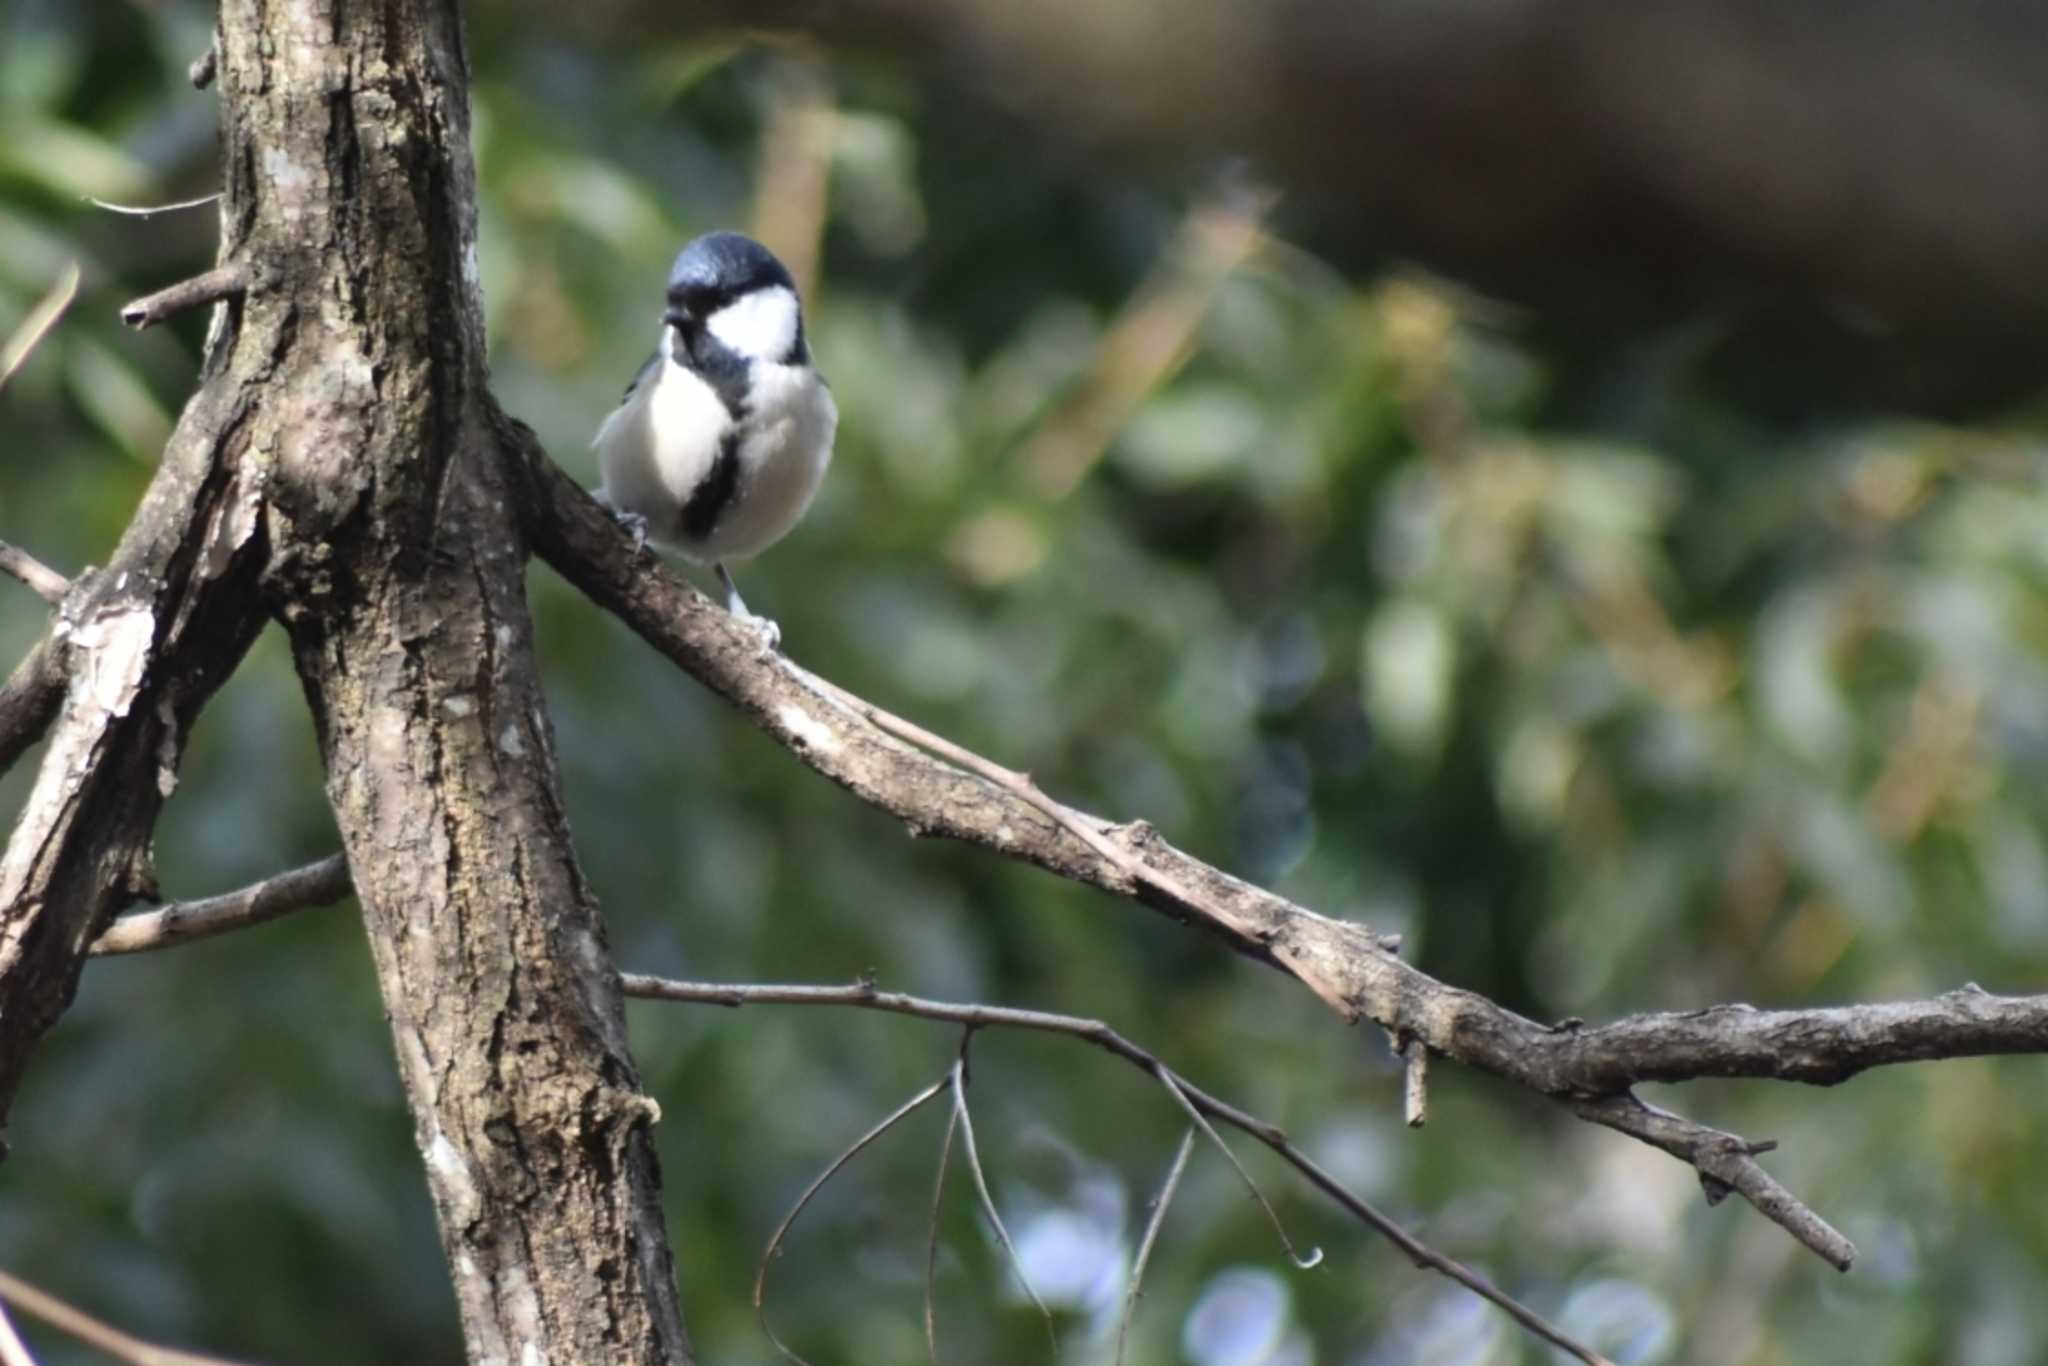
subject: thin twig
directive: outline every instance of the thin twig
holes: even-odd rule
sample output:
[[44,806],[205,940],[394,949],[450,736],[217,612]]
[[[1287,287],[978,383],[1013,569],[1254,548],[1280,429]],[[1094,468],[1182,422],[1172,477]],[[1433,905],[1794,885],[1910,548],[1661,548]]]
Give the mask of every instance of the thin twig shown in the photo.
[[954,1114],[962,1134],[964,1154],[982,1207],[1027,1296],[1040,1313],[1055,1352],[1058,1346],[1052,1315],[1035,1290],[995,1205],[979,1157],[973,1126],[966,1102],[967,1077],[966,1068],[968,1045],[972,1032],[971,1026],[963,1040],[951,1072],[954,1100]]
[[1227,1160],[1265,1215],[1288,1257],[1301,1270],[1310,1270],[1321,1263],[1323,1256],[1320,1247],[1312,1247],[1306,1255],[1298,1252],[1276,1211],[1232,1150],[1201,1111],[1193,1104],[1173,1073],[1162,1066],[1154,1072],[1162,1084]]
[[227,1359],[160,1346],[135,1337],[4,1271],[0,1271],[0,1297],[17,1309],[131,1366],[238,1366]]
[[56,284],[28,313],[4,346],[0,346],[0,388],[6,384],[57,322],[75,298],[80,279],[80,266],[74,261],[68,265]]
[[101,209],[119,214],[146,219],[158,214],[188,210],[217,202],[223,197],[220,191],[197,198],[154,206],[136,206],[119,204],[87,196],[86,201]]
[[1194,1144],[1196,1129],[1190,1126],[1178,1145],[1174,1159],[1154,1201],[1137,1249],[1120,1317],[1113,1360],[1114,1366],[1123,1366],[1128,1335],[1140,1294],[1143,1275],[1168,1208],[1176,1192]]
[[897,1123],[954,1083],[957,1065],[903,1104],[864,1134],[835,1158],[831,1164],[812,1181],[775,1229],[759,1264],[754,1291],[754,1303],[762,1330],[779,1353],[790,1361],[803,1363],[803,1359],[786,1346],[773,1332],[765,1312],[765,1285],[769,1266],[779,1253],[782,1240],[801,1212],[830,1179],[852,1159]]
[[[688,982],[636,974],[622,975],[623,991],[632,997],[739,1007],[751,1004],[805,1004],[854,1006],[977,1028],[1004,1027],[1074,1036],[1126,1060],[1156,1078],[1171,1074],[1163,1062],[1101,1021],[1019,1008],[943,1002],[879,990],[868,980],[840,986]],[[1178,1076],[1173,1087],[1196,1111],[1244,1132],[1266,1146],[1354,1216],[1399,1248],[1417,1267],[1437,1271],[1499,1307],[1527,1330],[1592,1366],[1612,1366],[1601,1354],[1578,1342],[1469,1268],[1428,1247],[1354,1193],[1301,1152],[1278,1128],[1215,1097]]]
[[169,903],[153,910],[117,917],[88,950],[93,955],[127,954],[163,948],[253,925],[303,909],[332,905],[351,895],[353,888],[346,857],[338,854],[271,877],[230,893],[193,901]]
[[0,540],[0,570],[17,579],[52,606],[60,605],[70,587],[70,580],[19,547]]
[[1428,1049],[1419,1038],[1409,1037],[1403,1041],[1398,1053],[1404,1064],[1404,1121],[1409,1128],[1422,1128],[1427,1120],[1427,1077]]
[[936,1340],[935,1294],[940,1225],[944,1189],[955,1135],[959,1121],[957,1112],[951,1112],[948,1117],[935,1179],[928,1237],[924,1308],[925,1330],[929,1356],[932,1366],[938,1366],[939,1361]]
[[247,287],[247,274],[239,264],[230,263],[215,268],[128,303],[119,311],[123,323],[139,330],[162,322],[179,313],[242,295]]
[[1776,1147],[1774,1142],[1752,1142],[1646,1103],[1630,1094],[1580,1102],[1573,1107],[1576,1114],[1657,1147],[1693,1165],[1699,1172],[1710,1203],[1716,1203],[1732,1189],[1840,1272],[1849,1270],[1857,1253],[1853,1243],[1771,1177],[1753,1158]]

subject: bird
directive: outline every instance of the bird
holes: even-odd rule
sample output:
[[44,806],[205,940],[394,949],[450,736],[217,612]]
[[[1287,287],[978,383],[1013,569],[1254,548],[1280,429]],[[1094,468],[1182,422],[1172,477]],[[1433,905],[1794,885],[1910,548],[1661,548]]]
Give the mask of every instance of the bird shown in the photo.
[[730,614],[759,623],[771,649],[780,641],[779,627],[747,610],[726,561],[757,554],[785,536],[803,516],[818,491],[831,459],[839,414],[829,386],[812,361],[795,281],[768,247],[736,231],[714,231],[687,242],[671,266],[656,349],[626,390],[622,402],[598,427],[593,442],[603,483],[598,497],[636,537],[715,571]]

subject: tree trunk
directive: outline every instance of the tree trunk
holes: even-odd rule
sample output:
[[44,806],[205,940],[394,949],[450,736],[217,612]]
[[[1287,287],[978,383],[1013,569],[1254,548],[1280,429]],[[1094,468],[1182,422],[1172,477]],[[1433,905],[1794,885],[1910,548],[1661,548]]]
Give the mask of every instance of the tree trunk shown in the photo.
[[227,116],[229,255],[270,283],[250,293],[234,352],[269,368],[265,405],[244,438],[268,457],[269,589],[289,632],[320,737],[330,792],[366,920],[473,1362],[687,1361],[649,1128],[659,1111],[643,1094],[626,1043],[617,973],[569,841],[524,598],[524,546],[490,419],[469,142],[467,58],[455,5],[426,0],[323,6],[231,0],[222,10],[219,72]]
[[[215,57],[225,115],[222,267],[186,296],[230,297],[210,335],[205,375],[113,567],[74,589],[48,649],[76,664],[40,777],[0,871],[0,1108],[37,1040],[69,1001],[86,947],[118,905],[148,889],[148,837],[192,718],[240,658],[266,610],[286,626],[317,727],[331,795],[380,978],[473,1362],[688,1362],[649,1129],[657,1114],[628,1055],[618,977],[569,840],[524,597],[525,542],[500,433],[512,430],[487,395],[463,38],[453,0],[224,0]],[[56,693],[43,687],[30,721],[46,722]],[[42,688],[39,671],[9,690]]]

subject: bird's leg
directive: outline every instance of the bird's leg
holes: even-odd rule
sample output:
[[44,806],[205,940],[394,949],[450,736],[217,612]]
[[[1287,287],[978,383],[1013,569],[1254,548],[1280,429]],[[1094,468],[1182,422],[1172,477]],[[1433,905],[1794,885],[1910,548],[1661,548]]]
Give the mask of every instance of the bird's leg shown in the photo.
[[726,610],[735,617],[747,618],[753,615],[746,607],[738,591],[734,580],[722,562],[718,562],[713,565],[715,574],[723,590]]
[[779,647],[780,628],[774,621],[754,614],[746,606],[738,591],[734,580],[722,562],[715,562],[713,568],[724,594],[726,609],[730,615],[745,622],[752,623],[764,638],[765,649],[772,651]]

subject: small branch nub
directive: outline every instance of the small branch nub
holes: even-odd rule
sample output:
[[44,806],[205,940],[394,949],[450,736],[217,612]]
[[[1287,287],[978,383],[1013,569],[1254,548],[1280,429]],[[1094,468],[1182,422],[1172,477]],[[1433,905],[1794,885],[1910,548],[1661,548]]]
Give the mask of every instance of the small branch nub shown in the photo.
[[240,266],[229,263],[128,303],[120,310],[122,323],[139,330],[160,323],[179,313],[243,294],[247,287],[246,274]]

